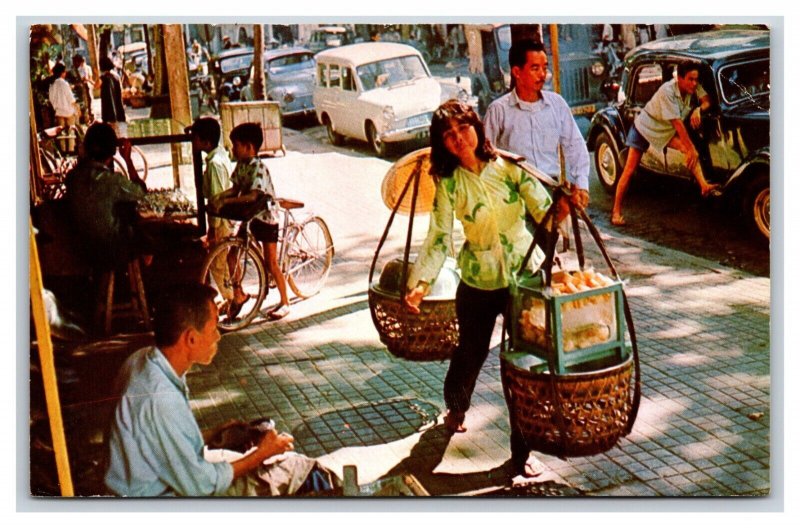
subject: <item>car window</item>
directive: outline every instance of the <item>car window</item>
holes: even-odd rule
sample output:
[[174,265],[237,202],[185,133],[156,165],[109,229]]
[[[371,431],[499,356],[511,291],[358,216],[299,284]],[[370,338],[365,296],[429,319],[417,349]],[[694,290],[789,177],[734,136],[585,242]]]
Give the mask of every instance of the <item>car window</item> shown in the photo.
[[342,68],[341,73],[341,85],[344,90],[351,91],[355,91],[356,89],[355,82],[351,68]]
[[719,80],[723,99],[728,103],[735,103],[758,96],[770,93],[769,59],[764,59],[725,66],[719,70]]
[[329,87],[339,87],[340,71],[340,66],[331,64],[329,68]]
[[305,69],[314,67],[314,61],[313,54],[307,53],[300,53],[278,57],[269,61],[266,69],[269,74],[279,74],[291,71],[299,71]]
[[658,89],[663,84],[664,80],[661,64],[651,64],[642,67],[636,72],[633,85],[632,100],[633,104],[643,106],[651,99]]
[[251,66],[253,55],[242,55],[226,58],[220,60],[220,70],[222,73],[226,73],[237,70],[249,68]]
[[367,64],[358,67],[356,71],[359,78],[365,91],[377,88],[386,88],[418,78],[428,77],[429,75],[420,57],[416,55],[401,57],[396,57]]

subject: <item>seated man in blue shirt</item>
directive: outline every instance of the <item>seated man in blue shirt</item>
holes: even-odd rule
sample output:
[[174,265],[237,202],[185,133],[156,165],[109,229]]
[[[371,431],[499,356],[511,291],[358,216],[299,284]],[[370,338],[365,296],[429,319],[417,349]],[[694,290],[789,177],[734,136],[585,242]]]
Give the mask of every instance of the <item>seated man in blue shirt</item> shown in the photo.
[[[122,496],[207,496],[218,495],[241,496],[287,495],[330,489],[330,479],[320,486],[320,475],[330,477],[313,459],[287,452],[293,449],[293,439],[289,434],[268,430],[253,449],[234,461],[209,462],[204,454],[204,438],[190,408],[186,374],[193,364],[209,365],[215,356],[220,335],[217,329],[217,308],[213,301],[217,292],[207,285],[186,284],[167,292],[156,304],[154,326],[156,346],[138,350],[123,365],[117,383],[121,396],[114,413],[109,436],[109,465],[104,482],[112,493]],[[262,462],[275,456],[275,462],[266,465]]]

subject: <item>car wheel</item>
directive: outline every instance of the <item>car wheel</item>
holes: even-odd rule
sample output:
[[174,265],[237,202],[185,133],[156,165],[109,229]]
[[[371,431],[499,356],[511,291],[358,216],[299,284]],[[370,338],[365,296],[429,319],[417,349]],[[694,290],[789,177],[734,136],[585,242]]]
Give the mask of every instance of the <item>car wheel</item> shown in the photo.
[[386,143],[380,140],[376,128],[372,122],[367,122],[366,127],[366,132],[368,141],[372,149],[378,157],[384,157],[386,153]]
[[344,139],[342,135],[336,132],[333,128],[332,122],[326,114],[323,119],[324,124],[326,128],[328,139],[331,144],[337,146],[342,145]]
[[770,237],[770,186],[768,173],[763,172],[756,176],[747,186],[744,194],[743,205],[743,211],[746,220],[750,225],[751,229],[763,240],[769,241]]
[[605,191],[612,195],[615,193],[617,183],[622,173],[622,165],[618,149],[615,143],[606,132],[602,132],[598,137],[595,144],[595,163],[597,175],[600,182]]

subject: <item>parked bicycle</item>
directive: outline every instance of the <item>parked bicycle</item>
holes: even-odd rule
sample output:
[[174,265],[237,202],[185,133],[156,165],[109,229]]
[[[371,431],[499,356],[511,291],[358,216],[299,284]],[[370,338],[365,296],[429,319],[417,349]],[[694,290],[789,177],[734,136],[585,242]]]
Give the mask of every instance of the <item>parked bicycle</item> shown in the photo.
[[[73,125],[68,127],[59,126],[45,129],[39,132],[39,153],[42,166],[44,197],[51,199],[63,196],[64,190],[64,180],[68,172],[77,165],[78,157],[85,133],[85,127],[78,125]],[[131,158],[139,176],[142,180],[146,180],[149,167],[148,161],[143,152],[138,146],[131,146]],[[126,163],[118,152],[113,159],[116,170],[128,177]]]
[[39,156],[42,169],[39,193],[44,199],[51,200],[63,197],[66,191],[65,182],[66,175],[77,163],[77,152],[83,136],[81,127],[76,126],[66,127],[59,126],[45,129],[38,133],[38,144]]
[[[274,280],[268,276],[267,267],[261,250],[250,229],[251,220],[270,205],[265,194],[261,202],[235,215],[221,213],[217,216],[242,222],[239,234],[223,239],[211,247],[202,265],[201,282],[230,291],[240,289],[249,297],[236,317],[231,318],[225,313],[220,313],[218,328],[227,331],[239,330],[249,325],[258,314],[270,288],[275,286]],[[271,206],[279,217],[278,262],[290,288],[299,298],[308,298],[318,293],[324,284],[330,269],[334,253],[332,237],[325,221],[311,212],[299,219],[292,212],[305,206],[301,201],[277,198],[277,205]],[[217,298],[219,305],[225,301],[220,293]]]

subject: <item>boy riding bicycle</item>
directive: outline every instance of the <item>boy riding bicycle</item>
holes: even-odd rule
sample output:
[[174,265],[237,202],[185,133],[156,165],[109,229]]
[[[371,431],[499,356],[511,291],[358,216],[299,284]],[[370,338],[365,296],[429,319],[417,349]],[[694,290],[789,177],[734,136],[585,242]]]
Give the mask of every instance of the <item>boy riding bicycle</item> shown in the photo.
[[[244,123],[235,127],[230,134],[233,156],[238,162],[231,177],[232,187],[214,196],[209,203],[209,209],[212,213],[227,205],[244,205],[252,203],[264,193],[275,201],[275,192],[268,169],[256,155],[263,141],[263,133],[258,123]],[[270,319],[275,320],[285,317],[289,312],[289,303],[286,288],[286,282],[277,260],[278,222],[273,213],[268,207],[251,222],[251,230],[254,237],[261,242],[264,259],[277,286],[280,296],[280,304],[268,314]],[[233,296],[228,305],[227,314],[229,319],[235,318],[250,296],[243,291],[241,285],[235,284]],[[228,267],[234,270],[236,255],[229,255]]]

